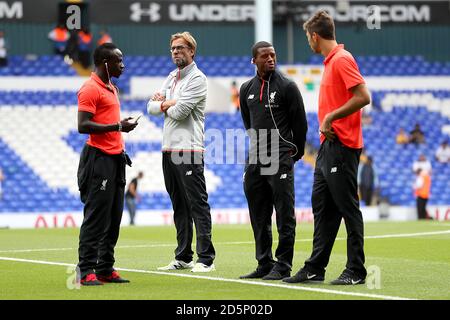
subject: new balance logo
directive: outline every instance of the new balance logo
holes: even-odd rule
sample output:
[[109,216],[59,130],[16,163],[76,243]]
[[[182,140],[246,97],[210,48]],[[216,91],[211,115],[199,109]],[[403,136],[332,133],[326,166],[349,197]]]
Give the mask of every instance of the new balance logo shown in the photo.
[[192,175],[192,171],[187,171],[186,174],[186,176],[188,176]]
[[337,171],[337,167],[332,167],[330,173],[336,173]]
[[254,94],[252,94],[248,96],[248,99],[253,99],[254,98]]
[[286,179],[287,178],[287,174],[282,174],[280,177],[280,179]]
[[131,20],[136,22],[140,22],[142,18],[142,16],[148,16],[148,18],[150,22],[154,22],[159,21],[161,17],[159,12],[160,8],[160,5],[156,3],[150,3],[148,9],[145,9],[141,7],[141,3],[140,2],[136,2],[130,5],[131,14],[130,17]]
[[106,185],[108,180],[106,179],[102,181],[102,186],[100,188],[101,191],[105,191],[106,189]]

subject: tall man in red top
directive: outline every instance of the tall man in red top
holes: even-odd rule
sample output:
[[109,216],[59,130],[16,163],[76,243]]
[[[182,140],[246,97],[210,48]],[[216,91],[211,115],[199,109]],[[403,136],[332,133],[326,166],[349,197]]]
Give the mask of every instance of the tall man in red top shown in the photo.
[[84,204],[84,219],[80,229],[79,244],[79,260],[78,267],[82,285],[100,285],[104,282],[124,283],[129,281],[120,277],[113,267],[114,261],[114,248],[118,239],[121,219],[123,213],[126,164],[131,165],[131,161],[124,151],[124,144],[121,132],[130,132],[138,125],[129,118],[120,120],[120,105],[117,88],[112,84],[110,77],[118,77],[122,74],[124,67],[122,52],[113,44],[107,43],[98,47],[94,53],[95,70],[92,74],[90,79],[84,83],[78,93],[78,132],[90,134],[81,154],[78,172],[78,182],[81,200]]
[[333,245],[343,217],[347,231],[347,261],[346,268],[338,278],[330,283],[336,285],[352,285],[365,283],[367,272],[364,266],[365,259],[363,246],[364,242],[364,228],[362,215],[359,206],[357,183],[357,174],[360,154],[363,147],[361,119],[361,109],[370,102],[370,96],[353,56],[344,49],[344,45],[338,44],[335,39],[335,29],[333,19],[324,11],[319,11],[303,25],[310,46],[314,52],[322,54],[325,58],[324,62],[325,66],[319,94],[319,107],[318,112],[320,127],[320,139],[321,143],[316,162],[312,195],[312,206],[314,217],[314,231],[313,248],[311,256],[305,263],[304,267],[294,276],[282,280],[289,283],[316,281],[323,281]]

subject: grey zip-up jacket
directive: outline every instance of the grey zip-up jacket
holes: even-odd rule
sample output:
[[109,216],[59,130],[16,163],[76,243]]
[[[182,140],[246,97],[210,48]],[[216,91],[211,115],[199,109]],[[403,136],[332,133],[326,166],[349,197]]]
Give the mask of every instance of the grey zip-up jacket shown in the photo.
[[[197,67],[196,63],[193,62],[181,70],[177,69],[171,72],[161,87],[160,92],[167,100],[176,99],[176,104],[168,109],[165,115],[163,133],[162,151],[204,151],[204,125],[207,90],[207,80],[205,75]],[[160,108],[162,102],[150,100],[147,105],[147,110],[149,114],[156,114],[161,113]]]

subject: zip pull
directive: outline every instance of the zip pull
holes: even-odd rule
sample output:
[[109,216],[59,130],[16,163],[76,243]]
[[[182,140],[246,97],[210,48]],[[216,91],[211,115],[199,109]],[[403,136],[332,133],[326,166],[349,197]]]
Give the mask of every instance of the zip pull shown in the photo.
[[263,82],[261,87],[260,94],[260,102],[262,102],[263,93],[265,80],[263,78],[262,81]]

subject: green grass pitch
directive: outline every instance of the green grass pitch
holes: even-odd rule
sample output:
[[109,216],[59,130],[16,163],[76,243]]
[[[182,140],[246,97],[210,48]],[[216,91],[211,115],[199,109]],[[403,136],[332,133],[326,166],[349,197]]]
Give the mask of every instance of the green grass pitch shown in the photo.
[[[450,223],[429,221],[415,222],[388,222],[366,223],[365,228],[366,265],[369,269],[368,284],[355,286],[332,286],[328,283],[338,276],[345,266],[346,258],[346,231],[343,223],[338,235],[323,284],[286,284],[280,281],[239,280],[239,275],[251,272],[256,266],[252,233],[250,225],[213,225],[213,239],[216,250],[216,271],[205,274],[194,274],[188,271],[158,272],[157,267],[167,264],[173,257],[175,246],[175,226],[153,227],[123,227],[116,250],[116,268],[120,268],[122,276],[131,280],[129,284],[107,284],[103,286],[74,288],[69,285],[73,276],[72,269],[64,264],[76,265],[77,259],[78,229],[0,229],[0,299],[106,299],[191,300],[258,300],[365,299],[450,299]],[[293,273],[297,270],[310,255],[312,244],[313,224],[303,223],[297,225]],[[274,228],[274,240],[278,237]],[[274,241],[273,252],[278,242]]]

